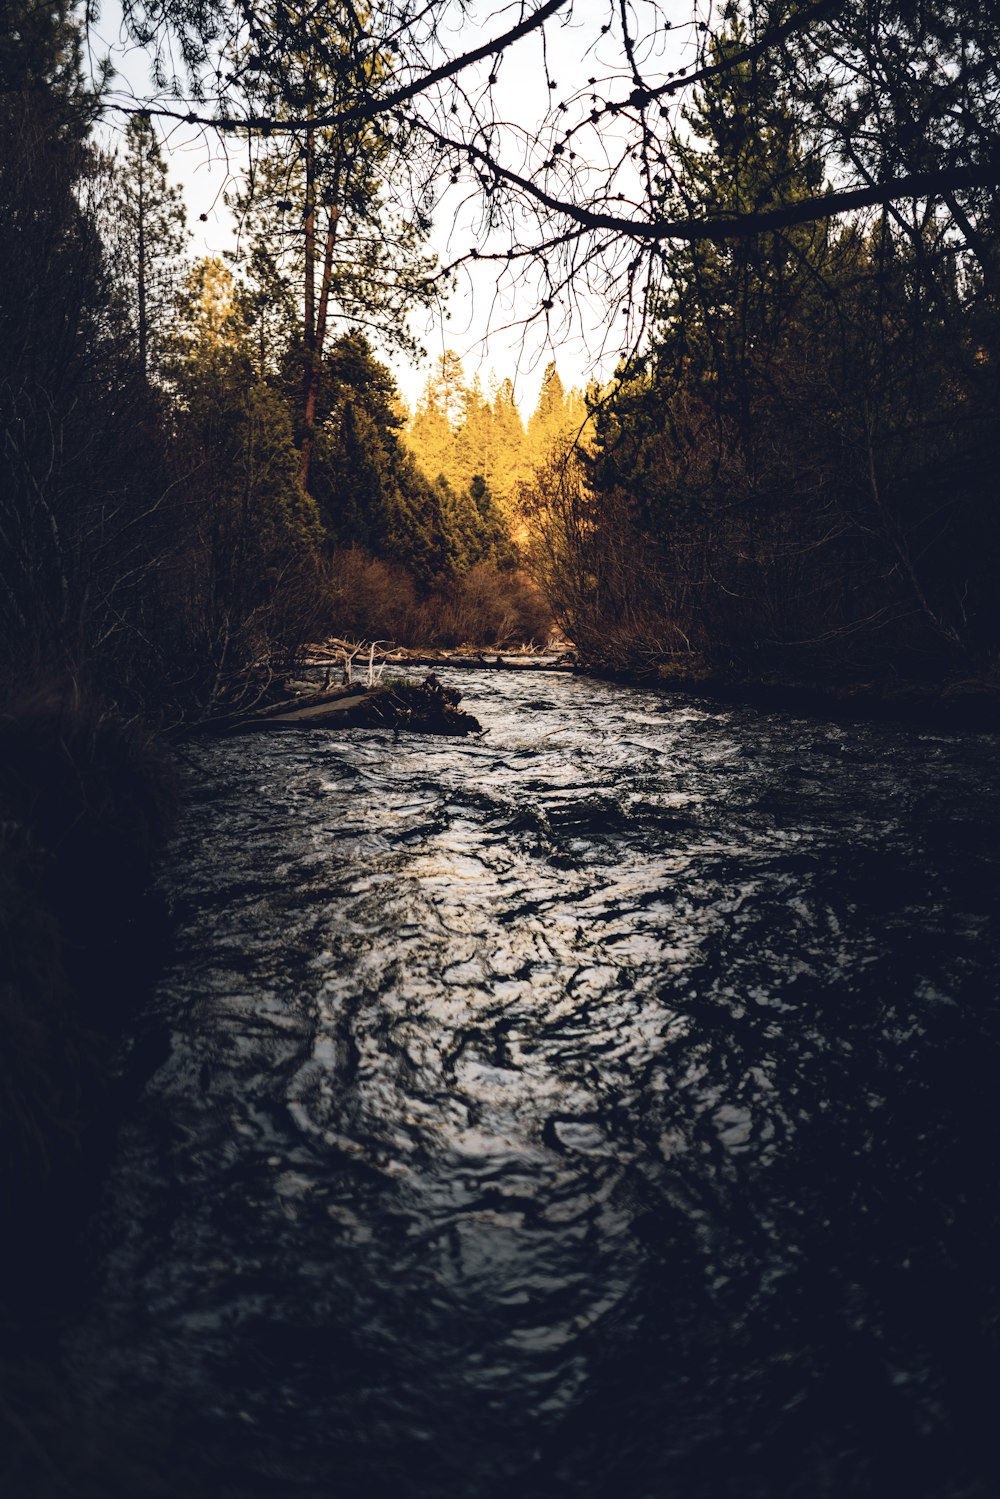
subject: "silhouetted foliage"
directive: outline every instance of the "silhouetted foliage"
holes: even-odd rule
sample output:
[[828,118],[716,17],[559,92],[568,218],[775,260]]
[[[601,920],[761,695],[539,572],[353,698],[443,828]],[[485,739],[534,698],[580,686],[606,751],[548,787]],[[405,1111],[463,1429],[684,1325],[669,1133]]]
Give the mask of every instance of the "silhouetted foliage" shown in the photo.
[[0,645],[8,672],[98,652],[112,675],[124,672],[141,636],[142,583],[150,568],[163,482],[163,438],[158,402],[143,382],[100,231],[94,198],[101,185],[100,163],[86,140],[94,99],[82,87],[78,58],[79,40],[68,9],[29,4],[7,18],[23,45],[20,53],[6,29],[0,81],[0,256],[4,269],[0,290],[0,543]]
[[[999,639],[994,577],[1000,560],[1000,537],[988,477],[997,409],[996,310],[986,294],[978,257],[962,256],[945,219],[929,203],[905,230],[890,213],[839,224],[799,225],[752,237],[680,244],[668,256],[669,276],[655,304],[648,352],[626,364],[594,405],[596,448],[583,481],[578,470],[551,478],[540,559],[568,628],[596,658],[639,664],[693,651],[742,672],[855,673],[890,667],[919,675],[990,665]],[[718,218],[768,210],[816,195],[825,165],[779,66],[761,58],[727,66],[706,81],[686,113],[689,131],[664,208],[670,215],[684,202]],[[747,37],[736,21],[712,54],[720,64],[745,55]],[[993,233],[987,211],[976,232],[984,243]]]

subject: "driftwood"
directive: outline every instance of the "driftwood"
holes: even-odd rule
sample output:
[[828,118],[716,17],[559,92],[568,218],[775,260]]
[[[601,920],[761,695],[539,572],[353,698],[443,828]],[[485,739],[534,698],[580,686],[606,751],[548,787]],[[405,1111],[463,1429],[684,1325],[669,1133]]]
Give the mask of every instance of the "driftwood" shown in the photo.
[[474,656],[458,655],[403,657],[386,657],[388,666],[426,666],[486,670],[505,670],[535,672],[556,671],[565,672],[575,670],[575,659],[568,657],[544,658],[498,653],[483,654]]
[[459,736],[482,731],[478,721],[457,707],[461,695],[454,689],[445,687],[433,675],[425,681],[369,687],[338,687],[311,694],[291,693],[261,709],[214,725],[207,723],[201,726],[202,731],[222,736],[265,730],[362,727],[404,729],[416,732]]
[[[536,672],[556,671],[565,672],[576,670],[575,658],[571,656],[545,657],[490,652],[475,654],[466,653],[414,655],[391,654],[381,657],[375,669],[438,668],[480,670],[506,670]],[[342,666],[348,671],[355,657],[338,654],[335,647],[310,647],[302,665],[314,669]]]
[[266,728],[288,726],[316,727],[341,721],[367,701],[370,695],[367,689],[348,689],[347,693],[329,694],[320,699],[310,699],[304,702],[296,696],[272,707],[270,711],[252,716],[242,723],[241,728]]

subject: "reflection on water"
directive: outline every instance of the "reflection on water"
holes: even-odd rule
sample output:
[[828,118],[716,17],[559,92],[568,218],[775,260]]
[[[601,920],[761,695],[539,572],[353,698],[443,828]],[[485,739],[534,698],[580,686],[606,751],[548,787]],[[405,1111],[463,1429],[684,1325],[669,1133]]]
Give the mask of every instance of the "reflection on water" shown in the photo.
[[165,882],[179,922],[178,951],[155,1004],[172,1046],[126,1127],[104,1219],[103,1292],[74,1349],[80,1377],[98,1406],[144,1411],[233,1496],[482,1499],[502,1495],[693,1499],[831,1499],[993,1495],[998,1275],[993,1138],[1000,807],[992,739],[818,723],[566,678],[463,674],[466,703],[489,731],[471,743],[358,731],[224,741],[207,749]]

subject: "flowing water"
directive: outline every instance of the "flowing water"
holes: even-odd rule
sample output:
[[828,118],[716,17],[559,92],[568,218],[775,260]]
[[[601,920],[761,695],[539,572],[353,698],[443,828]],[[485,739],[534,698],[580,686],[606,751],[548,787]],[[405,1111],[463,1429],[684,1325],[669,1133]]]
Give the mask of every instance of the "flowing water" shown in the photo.
[[463,701],[489,732],[468,742],[364,731],[256,736],[199,746],[187,814],[162,880],[177,920],[176,948],[149,1021],[170,1041],[126,1124],[101,1221],[101,1291],[73,1354],[92,1405],[161,1430],[221,1495],[322,1499],[837,1499],[995,1496],[998,1299],[995,1127],[1000,800],[995,737],[801,719],[572,678],[462,673]]

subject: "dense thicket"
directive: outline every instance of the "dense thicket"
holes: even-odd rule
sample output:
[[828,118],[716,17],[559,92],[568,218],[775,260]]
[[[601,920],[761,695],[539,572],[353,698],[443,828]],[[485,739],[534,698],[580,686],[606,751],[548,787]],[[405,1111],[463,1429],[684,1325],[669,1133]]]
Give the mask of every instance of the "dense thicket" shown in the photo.
[[[998,405],[998,309],[992,272],[997,250],[997,194],[981,193],[963,208],[969,235],[957,233],[954,214],[936,198],[849,219],[796,225],[737,239],[684,242],[670,249],[646,352],[625,364],[594,406],[595,448],[589,459],[564,465],[545,496],[538,557],[567,628],[593,658],[621,666],[701,655],[730,670],[821,675],[966,671],[993,663],[1000,636],[995,580],[1000,554],[994,475]],[[762,215],[814,198],[837,163],[822,153],[814,118],[802,103],[808,79],[796,79],[797,100],[777,57],[747,57],[748,36],[736,17],[712,50],[716,71],[694,95],[663,199],[667,216],[691,210],[722,220]],[[813,78],[813,106],[831,67],[826,61]]]

